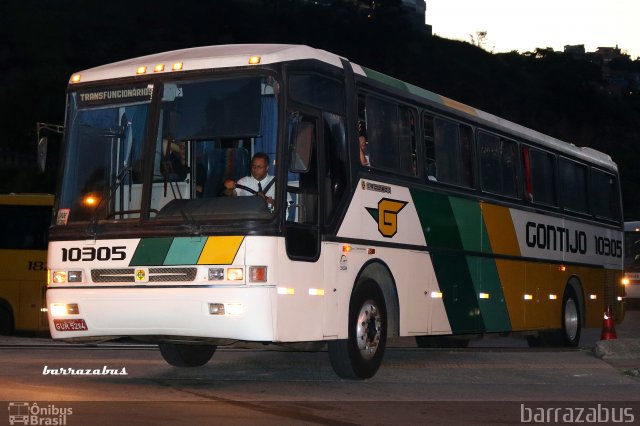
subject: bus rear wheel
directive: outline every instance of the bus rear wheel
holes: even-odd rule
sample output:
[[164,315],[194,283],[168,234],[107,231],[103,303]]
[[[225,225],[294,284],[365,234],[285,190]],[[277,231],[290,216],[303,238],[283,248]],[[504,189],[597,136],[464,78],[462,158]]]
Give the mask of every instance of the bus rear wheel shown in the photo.
[[198,367],[206,364],[212,357],[217,348],[215,345],[194,345],[165,343],[160,343],[159,348],[162,355],[166,362],[173,366],[182,367]]
[[328,342],[328,351],[332,367],[338,376],[345,379],[353,379],[360,380],[369,378],[375,375],[381,364],[386,346],[387,326],[387,312],[382,291],[374,281],[368,280],[357,285],[352,295],[349,309],[348,340],[337,340]]
[[579,302],[575,290],[571,287],[567,287],[564,293],[561,315],[561,328],[558,330],[547,330],[539,331],[537,335],[533,336],[528,336],[527,340],[530,347],[577,347],[581,336],[582,320]]
[[574,289],[571,287],[567,287],[563,296],[562,315],[562,327],[561,332],[564,345],[570,347],[576,347],[578,346],[581,334],[582,322],[579,302]]

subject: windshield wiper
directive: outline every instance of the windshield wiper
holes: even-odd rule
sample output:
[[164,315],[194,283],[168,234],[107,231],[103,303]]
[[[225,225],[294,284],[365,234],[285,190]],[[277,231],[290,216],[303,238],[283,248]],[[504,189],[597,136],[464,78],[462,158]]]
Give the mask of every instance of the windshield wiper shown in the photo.
[[[108,203],[113,196],[120,185],[124,184],[126,174],[129,173],[129,181],[131,178],[130,174],[133,168],[129,165],[124,165],[119,171],[116,176],[114,181],[108,189],[105,196],[101,197],[93,212],[87,232],[91,236],[95,238],[97,231],[97,226],[102,205],[108,206]],[[126,213],[124,212],[116,212],[119,213]]]

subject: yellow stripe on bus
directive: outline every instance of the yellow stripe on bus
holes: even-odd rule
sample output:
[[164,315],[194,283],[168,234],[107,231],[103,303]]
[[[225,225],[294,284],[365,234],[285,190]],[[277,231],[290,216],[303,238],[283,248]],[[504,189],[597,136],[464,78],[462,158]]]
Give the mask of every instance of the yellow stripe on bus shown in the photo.
[[520,256],[520,251],[516,234],[510,212],[508,208],[486,203],[481,203],[483,217],[489,238],[493,254],[501,254],[515,256]]
[[244,237],[240,236],[218,236],[214,237],[208,237],[207,241],[198,260],[197,264],[215,264],[219,265],[226,264],[232,264],[243,241]]

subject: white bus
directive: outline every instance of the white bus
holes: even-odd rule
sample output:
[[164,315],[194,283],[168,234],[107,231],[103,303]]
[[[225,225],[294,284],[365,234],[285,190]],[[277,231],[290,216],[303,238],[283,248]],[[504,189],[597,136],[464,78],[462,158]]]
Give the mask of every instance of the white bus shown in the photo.
[[[582,327],[600,327],[605,305],[611,305],[620,317],[622,254],[622,228],[619,181],[616,164],[606,154],[565,143],[361,66],[326,51],[295,45],[224,45],[180,50],[132,59],[79,72],[71,77],[68,90],[63,169],[49,245],[50,284],[47,293],[52,338],[76,342],[96,342],[126,336],[158,342],[163,357],[174,366],[195,366],[207,363],[218,346],[241,340],[273,343],[327,341],[330,362],[339,377],[358,379],[373,377],[382,362],[387,336],[416,336],[419,345],[448,344],[486,333],[523,332],[539,345],[558,339],[564,344],[577,346]],[[250,174],[250,161],[256,153],[266,154],[273,184],[273,204],[258,196],[225,196],[225,183]]]

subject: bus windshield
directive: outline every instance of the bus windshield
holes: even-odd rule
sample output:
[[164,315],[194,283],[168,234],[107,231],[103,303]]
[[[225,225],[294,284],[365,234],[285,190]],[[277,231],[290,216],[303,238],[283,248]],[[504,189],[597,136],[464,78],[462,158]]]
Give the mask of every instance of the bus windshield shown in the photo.
[[[246,191],[235,190],[232,194],[225,193],[225,181],[235,182],[251,173],[250,163],[253,155],[261,152],[268,160],[268,182],[275,173],[277,109],[275,79],[263,76],[230,77],[111,87],[70,92],[67,158],[56,223],[60,226],[76,222],[137,220],[192,221],[224,219],[259,219],[271,217],[274,208],[259,197],[238,197],[234,195],[253,195]],[[153,97],[159,95],[159,108],[151,108]],[[276,187],[272,183],[267,194],[274,196]],[[148,203],[142,200],[145,193],[150,194]],[[142,191],[146,184],[149,192]]]

